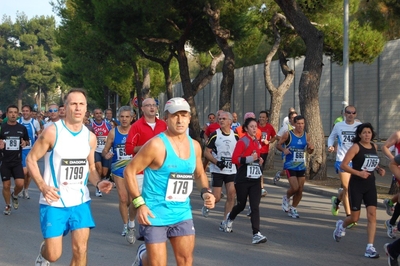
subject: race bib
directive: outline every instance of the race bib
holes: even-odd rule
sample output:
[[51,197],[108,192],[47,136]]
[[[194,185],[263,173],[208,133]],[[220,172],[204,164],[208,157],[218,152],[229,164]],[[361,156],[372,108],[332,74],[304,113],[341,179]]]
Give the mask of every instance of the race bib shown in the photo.
[[132,158],[132,156],[131,155],[127,155],[125,151],[125,145],[123,144],[119,144],[117,145],[116,146],[117,160],[128,160]]
[[186,201],[188,197],[191,193],[193,189],[193,174],[173,173],[171,173],[168,181],[166,195],[165,200],[168,201],[173,201],[182,202]]
[[296,162],[304,162],[304,149],[293,149],[292,151],[293,157],[293,161]]
[[87,166],[87,160],[85,159],[62,159],[61,161],[60,178],[60,184],[67,186],[71,188],[75,187],[79,187],[79,188],[83,185],[87,172],[88,167]]
[[356,135],[354,131],[343,131],[342,134],[342,141],[343,145],[348,146],[350,146],[354,143],[352,142],[355,136]]
[[106,138],[108,137],[105,136],[97,136],[97,146],[98,148],[102,147],[104,148],[106,142]]
[[361,168],[361,170],[365,170],[369,172],[373,172],[378,165],[380,160],[378,156],[373,154],[365,154],[364,162]]
[[5,139],[6,143],[6,145],[5,149],[13,151],[21,149],[20,148],[20,138],[18,137],[13,137],[9,136]]
[[232,168],[232,158],[226,157],[221,157],[221,160],[224,161],[225,168],[223,169],[227,169],[231,170]]
[[253,163],[255,164],[248,164],[247,166],[247,170],[246,177],[248,178],[257,179],[261,177],[262,175],[261,169],[259,164],[257,163]]

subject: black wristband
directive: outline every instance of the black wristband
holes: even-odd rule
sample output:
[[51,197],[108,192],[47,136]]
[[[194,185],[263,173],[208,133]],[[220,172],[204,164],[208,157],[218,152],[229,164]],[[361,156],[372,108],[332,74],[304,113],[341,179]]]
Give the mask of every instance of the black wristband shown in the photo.
[[98,184],[104,180],[101,180],[97,182],[96,187],[97,188],[98,188]]
[[202,188],[201,191],[201,195],[200,195],[203,200],[203,194],[206,193],[211,193],[212,195],[212,190],[209,188]]

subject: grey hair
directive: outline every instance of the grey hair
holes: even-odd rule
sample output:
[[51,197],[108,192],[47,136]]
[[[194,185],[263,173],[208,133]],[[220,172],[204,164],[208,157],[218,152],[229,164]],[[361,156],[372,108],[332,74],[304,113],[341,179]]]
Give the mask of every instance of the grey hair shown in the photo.
[[228,116],[229,120],[233,121],[233,117],[231,113],[226,111],[221,113],[222,114],[226,114]]
[[123,106],[119,108],[117,114],[118,118],[119,117],[121,112],[128,111],[129,111],[131,116],[133,116],[133,112],[131,107],[129,106]]

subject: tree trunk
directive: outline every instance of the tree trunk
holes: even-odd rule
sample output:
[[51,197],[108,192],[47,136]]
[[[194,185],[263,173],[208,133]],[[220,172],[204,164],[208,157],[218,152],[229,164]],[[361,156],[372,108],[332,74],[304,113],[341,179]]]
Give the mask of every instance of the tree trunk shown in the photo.
[[151,82],[149,70],[148,68],[144,68],[143,71],[143,77],[142,92],[142,96],[144,99],[150,97],[150,94]]
[[311,137],[311,141],[315,147],[314,153],[308,156],[309,168],[308,166],[306,177],[310,179],[326,179],[326,164],[325,141],[320,115],[319,102],[319,87],[323,64],[323,33],[319,31],[312,25],[295,0],[275,0],[285,14],[286,17],[293,26],[295,30],[303,40],[306,46],[306,52],[303,70],[300,81],[299,88],[299,97],[301,114],[305,117],[306,127]]
[[[271,103],[270,110],[269,123],[273,126],[275,130],[279,130],[279,113],[281,109],[283,98],[293,81],[295,72],[287,66],[287,60],[284,52],[279,52],[279,60],[282,72],[285,76],[285,78],[281,84],[276,88],[273,83],[271,78],[270,67],[273,58],[279,48],[281,39],[280,33],[277,24],[279,21],[283,21],[285,26],[291,28],[293,28],[286,24],[286,19],[282,14],[276,13],[271,20],[271,24],[273,29],[275,40],[274,44],[271,50],[267,56],[265,60],[264,67],[264,79],[266,88],[269,92],[271,96]],[[266,165],[266,169],[273,169],[274,159],[274,153],[276,142],[270,145],[270,150]]]
[[211,8],[210,4],[207,4],[204,10],[209,17],[210,28],[215,36],[218,45],[224,54],[225,57],[223,66],[222,71],[223,76],[221,81],[220,90],[220,94],[219,109],[221,110],[230,111],[232,90],[234,81],[235,57],[232,48],[229,44],[228,41],[230,37],[230,31],[221,27],[220,22],[220,10],[218,9],[214,11]]

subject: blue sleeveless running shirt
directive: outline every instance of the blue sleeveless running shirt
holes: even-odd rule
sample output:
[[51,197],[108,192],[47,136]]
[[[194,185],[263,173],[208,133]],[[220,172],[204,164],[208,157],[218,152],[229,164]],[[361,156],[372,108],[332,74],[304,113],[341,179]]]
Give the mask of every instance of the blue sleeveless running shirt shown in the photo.
[[306,150],[305,149],[307,145],[306,133],[304,132],[302,136],[301,137],[297,137],[292,130],[289,131],[289,143],[287,144],[287,148],[289,149],[291,153],[290,153],[285,156],[284,169],[287,170],[301,171],[306,170],[305,158],[305,154]]
[[114,155],[112,158],[111,170],[112,174],[116,175],[120,177],[123,177],[123,173],[126,166],[130,161],[132,157],[131,155],[126,155],[125,150],[125,145],[127,137],[128,134],[121,134],[116,126],[115,131],[115,135],[113,145],[113,149]]
[[[182,221],[192,219],[192,214],[189,197],[187,197],[185,201],[181,202],[168,200],[166,198],[168,185],[172,185],[169,181],[170,177],[177,173],[177,175],[182,174],[193,174],[196,166],[196,159],[194,147],[192,139],[188,137],[190,145],[190,157],[187,159],[182,159],[176,154],[165,133],[160,133],[158,136],[163,142],[165,146],[166,154],[164,162],[160,168],[156,170],[151,169],[148,167],[144,170],[143,191],[142,195],[150,211],[154,214],[155,218],[147,217],[153,226],[163,226],[175,224]],[[193,179],[186,182],[192,182],[188,187],[193,187]]]

